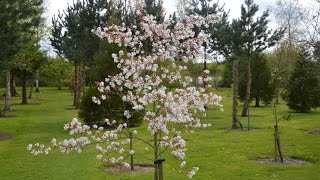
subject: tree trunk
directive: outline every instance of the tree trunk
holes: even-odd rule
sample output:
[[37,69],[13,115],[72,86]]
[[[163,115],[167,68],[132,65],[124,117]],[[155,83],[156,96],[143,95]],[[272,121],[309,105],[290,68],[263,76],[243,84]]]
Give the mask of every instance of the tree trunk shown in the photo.
[[74,82],[74,99],[73,106],[75,106],[75,109],[78,109],[80,104],[80,92],[79,88],[80,90],[79,83],[79,65],[76,61],[75,64],[75,75],[74,79],[75,77]]
[[233,96],[232,113],[232,129],[236,129],[237,127],[237,115],[238,99],[238,81],[239,77],[238,72],[238,61],[237,59],[233,61],[233,69],[232,73],[233,79]]
[[18,94],[17,93],[15,82],[15,78],[10,72],[11,77],[10,78],[10,88],[11,96],[14,97]]
[[10,71],[7,71],[6,78],[6,92],[5,103],[4,114],[3,114],[5,117],[5,112],[7,112],[11,111],[10,103],[11,93],[10,86],[11,88],[10,83],[10,81],[11,77],[10,79],[11,74]]
[[[35,90],[36,93],[40,92],[39,87],[39,70],[37,70],[36,73],[36,81],[35,79],[36,87],[36,92]],[[33,85],[32,86],[33,88]]]
[[[206,53],[207,49],[207,44],[205,44],[205,50],[204,63],[204,67],[203,71],[207,70],[207,51]],[[207,82],[205,81],[203,81],[203,87],[206,88],[207,88]],[[207,78],[207,74],[205,73],[204,72],[204,77],[202,78]]]
[[158,159],[158,145],[157,138],[158,140],[157,133],[154,133],[154,180],[158,180],[158,165],[156,163]]
[[85,64],[83,63],[81,80],[82,80],[81,83],[82,81],[81,86],[81,91],[80,96],[82,92],[83,94],[85,91],[85,85],[86,77],[85,68]]
[[258,90],[255,98],[256,99],[255,106],[256,107],[260,107],[260,103],[259,105],[260,101],[259,92]]
[[241,116],[243,117],[247,117],[247,112],[249,104],[250,98],[251,86],[252,80],[251,67],[250,58],[248,54],[247,70],[247,79],[246,96],[244,102],[243,108]]
[[[207,63],[205,59],[204,64],[204,70],[207,70]],[[205,81],[203,81],[203,87],[206,88],[207,88],[207,82]],[[207,74],[203,73],[205,74],[203,78],[207,78]]]
[[76,91],[77,87],[76,89],[77,85],[77,80],[76,82],[77,78],[77,64],[75,61],[74,66],[74,77],[72,91],[73,89],[73,106],[76,106]]
[[27,99],[27,85],[26,74],[27,73],[23,72],[22,83],[22,100],[21,104],[28,104]]
[[32,80],[31,79],[30,85],[30,89],[28,99],[31,99],[32,97],[33,89],[34,85],[34,81]]
[[276,84],[275,91],[276,104],[279,104],[279,89],[277,85]]

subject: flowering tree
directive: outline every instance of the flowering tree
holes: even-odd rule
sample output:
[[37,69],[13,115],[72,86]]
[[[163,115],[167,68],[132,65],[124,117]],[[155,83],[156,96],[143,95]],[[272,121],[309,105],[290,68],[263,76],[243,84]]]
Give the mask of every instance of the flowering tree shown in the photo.
[[[201,47],[203,43],[210,41],[210,37],[204,33],[200,33],[197,37],[192,30],[195,25],[199,26],[218,21],[218,17],[211,15],[204,17],[191,16],[180,22],[176,23],[173,28],[167,28],[172,26],[171,20],[158,24],[152,15],[142,16],[139,26],[127,27],[123,23],[120,27],[115,25],[103,29],[99,28],[93,31],[99,37],[105,39],[110,43],[115,43],[128,49],[126,53],[122,51],[112,57],[122,71],[118,75],[106,77],[104,81],[97,84],[101,97],[92,97],[93,102],[99,104],[113,93],[121,94],[123,102],[130,102],[133,108],[124,110],[124,115],[129,119],[134,111],[145,109],[144,120],[148,125],[148,130],[153,138],[152,144],[134,135],[134,137],[148,144],[153,150],[155,169],[155,180],[159,175],[157,163],[164,152],[171,150],[171,155],[181,162],[180,167],[184,168],[186,164],[185,159],[186,142],[182,137],[182,132],[192,132],[197,128],[210,126],[210,124],[202,124],[195,115],[199,113],[205,113],[205,107],[211,105],[218,109],[222,109],[220,103],[221,97],[206,91],[202,85],[210,79],[206,75],[196,79],[199,86],[193,87],[193,78],[183,75],[187,68],[184,64],[190,61],[194,62],[204,57],[204,51]],[[130,137],[136,133],[127,128],[127,123],[118,125],[116,129],[103,132],[103,128],[95,126],[91,128],[74,119],[71,123],[65,125],[65,129],[71,129],[70,134],[80,133],[80,137],[76,139],[65,140],[57,144],[55,138],[52,143],[54,147],[58,146],[63,153],[67,153],[73,150],[81,151],[83,147],[91,143],[88,136],[96,143],[96,147],[99,152],[97,158],[105,162],[117,163],[129,167],[129,163],[125,162],[125,154],[133,156],[134,152],[132,145],[128,147],[131,142]],[[47,153],[52,149],[39,144],[30,144],[27,148],[34,154]],[[152,48],[150,52],[144,52],[145,42],[152,42]],[[187,174],[190,179],[199,168],[194,166]],[[107,119],[106,123],[112,125],[116,121]],[[175,84],[175,88],[168,88],[168,84]],[[208,70],[204,72],[208,74]]]

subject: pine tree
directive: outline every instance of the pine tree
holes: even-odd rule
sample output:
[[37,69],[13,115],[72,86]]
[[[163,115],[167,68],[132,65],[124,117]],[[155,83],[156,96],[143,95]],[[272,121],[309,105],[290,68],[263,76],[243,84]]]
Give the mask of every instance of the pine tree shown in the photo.
[[78,1],[71,5],[56,17],[55,16],[52,20],[53,27],[51,32],[52,36],[50,40],[52,45],[56,50],[57,54],[68,59],[69,60],[74,63],[74,90],[74,101],[73,105],[78,108],[80,104],[80,96],[84,88],[84,82],[86,66],[93,66],[93,57],[99,47],[100,43],[99,38],[92,33],[91,30],[100,27],[104,27],[108,24],[116,24],[121,22],[125,18],[122,16],[124,5],[122,2],[103,0],[84,0],[82,1]]
[[0,3],[0,28],[1,26],[0,37],[1,42],[0,47],[1,48],[0,55],[0,69],[6,71],[6,92],[5,107],[3,112],[1,112],[1,116],[4,116],[6,111],[10,111],[10,75],[11,65],[14,58],[23,48],[27,46],[29,42],[33,39],[36,32],[37,27],[43,22],[42,14],[44,10],[43,7],[43,0],[31,0],[27,1],[23,0],[2,0]]
[[290,77],[289,83],[287,86],[283,95],[284,100],[286,101],[289,108],[297,112],[301,112],[303,113],[310,112],[311,108],[315,108],[320,107],[320,79],[319,70],[320,66],[314,61],[310,57],[307,52],[303,52],[300,56],[299,60],[295,63],[293,71]]
[[201,30],[208,34],[210,34],[212,39],[214,39],[214,41],[209,44],[205,45],[209,53],[213,51],[218,51],[218,54],[222,55],[227,58],[230,54],[231,53],[230,42],[230,28],[228,20],[228,16],[229,12],[225,12],[224,5],[220,6],[217,1],[215,4],[212,0],[191,0],[187,6],[186,13],[188,15],[196,15],[205,17],[212,14],[215,14],[220,16],[220,20],[219,22],[214,24],[210,24],[207,26],[201,26],[200,28],[196,29],[195,30],[196,34],[198,34]]
[[162,23],[164,20],[165,15],[164,12],[163,4],[163,0],[144,0],[142,6],[142,11],[145,15],[147,14],[152,15],[154,16],[156,21],[160,23]]
[[281,38],[284,31],[283,28],[277,31],[268,30],[268,22],[267,18],[269,15],[269,11],[264,11],[261,17],[257,17],[254,21],[254,17],[259,9],[258,5],[254,4],[252,0],[245,0],[245,5],[241,5],[241,15],[240,19],[234,20],[232,24],[233,31],[235,36],[233,41],[236,42],[233,44],[240,44],[241,51],[238,51],[237,54],[246,54],[246,66],[247,76],[246,95],[242,112],[242,116],[247,116],[247,112],[251,96],[250,92],[251,92],[252,79],[251,68],[251,61],[253,52],[258,53],[262,52],[264,50],[269,47],[274,46],[277,41]]
[[[250,101],[255,98],[255,107],[260,107],[260,101],[262,101],[266,104],[270,103],[274,95],[275,90],[272,83],[271,78],[271,72],[267,64],[266,56],[263,54],[256,53],[252,55],[251,69],[252,79],[251,93],[250,91],[251,96]],[[246,95],[246,83],[247,71],[245,71],[245,65],[242,60],[242,66],[240,66],[240,83],[239,93],[240,99],[244,100]]]

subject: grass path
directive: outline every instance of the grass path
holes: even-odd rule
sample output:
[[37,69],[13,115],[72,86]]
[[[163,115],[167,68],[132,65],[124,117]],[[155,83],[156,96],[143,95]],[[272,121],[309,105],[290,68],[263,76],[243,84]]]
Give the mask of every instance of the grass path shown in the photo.
[[[302,114],[292,113],[292,120],[280,122],[281,140],[284,156],[309,161],[311,165],[295,167],[261,164],[254,161],[256,158],[273,157],[273,119],[271,107],[251,108],[251,124],[254,131],[230,131],[225,129],[231,127],[231,103],[230,90],[222,89],[217,92],[223,95],[224,112],[210,111],[209,118],[203,121],[212,123],[212,127],[205,129],[200,129],[193,134],[187,134],[187,163],[189,167],[196,166],[200,168],[194,179],[208,180],[215,179],[222,180],[237,179],[261,179],[320,180],[320,136],[306,133],[312,130],[320,129],[320,110],[308,114]],[[30,105],[19,105],[20,98],[13,98],[13,111],[9,113],[10,117],[6,118],[0,118],[0,133],[9,133],[13,135],[12,139],[0,142],[0,180],[16,180],[68,179],[86,180],[115,179],[152,179],[152,173],[136,175],[118,174],[107,174],[102,169],[102,164],[95,158],[96,152],[93,147],[84,150],[81,154],[75,153],[64,155],[56,151],[49,155],[32,156],[26,149],[27,144],[36,142],[48,144],[53,137],[62,140],[69,137],[67,132],[63,130],[63,124],[77,116],[76,110],[67,110],[72,101],[72,96],[68,90],[59,91],[54,88],[42,88],[40,94],[34,94],[35,98],[30,100]],[[180,165],[169,156],[165,156],[166,160],[164,165],[165,179],[187,179],[184,172],[178,173]],[[289,109],[284,105],[280,105],[278,109],[279,116],[287,114]],[[139,135],[148,136],[144,126],[138,128]],[[137,143],[135,148],[142,150],[146,146]],[[138,161],[143,162],[141,157],[137,157]],[[241,120],[246,125],[246,118]]]

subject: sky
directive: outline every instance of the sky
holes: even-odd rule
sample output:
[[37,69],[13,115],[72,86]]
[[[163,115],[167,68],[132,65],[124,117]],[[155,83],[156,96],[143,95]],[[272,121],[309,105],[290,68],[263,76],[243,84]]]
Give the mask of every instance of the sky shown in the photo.
[[[49,21],[50,23],[50,19],[54,16],[52,15],[57,14],[58,10],[63,11],[61,10],[66,9],[66,8],[68,4],[72,4],[73,0],[48,0],[47,5],[47,11],[46,16]],[[218,0],[221,5],[225,4],[225,10],[230,9],[230,18],[236,18],[240,16],[240,8],[242,3],[243,5],[244,0]],[[163,4],[165,9],[168,14],[171,14],[176,10],[177,0],[163,0]],[[273,5],[275,5],[275,0],[255,0],[255,3],[258,4],[261,10],[264,10]]]
[[[58,10],[62,11],[63,10],[67,8],[68,4],[72,4],[73,0],[47,0],[47,6],[46,4],[47,10],[45,16],[47,20],[47,23],[50,27],[51,23],[51,20],[54,15],[58,13]],[[243,5],[244,1],[245,0],[213,0],[214,2],[219,1],[220,6],[221,5],[225,4],[225,11],[230,10],[229,15],[229,19],[235,19],[239,17],[240,17],[240,8],[242,3]],[[268,9],[272,11],[272,7],[275,7],[276,3],[277,0],[255,0],[254,3],[259,5],[259,10],[258,15],[259,15],[264,11]],[[166,11],[166,14],[172,14],[176,9],[177,4],[177,0],[163,0],[163,4]],[[269,27],[273,29],[277,28],[276,27],[276,24],[273,16],[270,16],[270,20]],[[306,6],[312,1],[315,1],[313,0],[300,0],[301,3]],[[48,46],[45,46],[47,47],[43,49],[49,50],[47,51],[52,51],[52,47]]]

